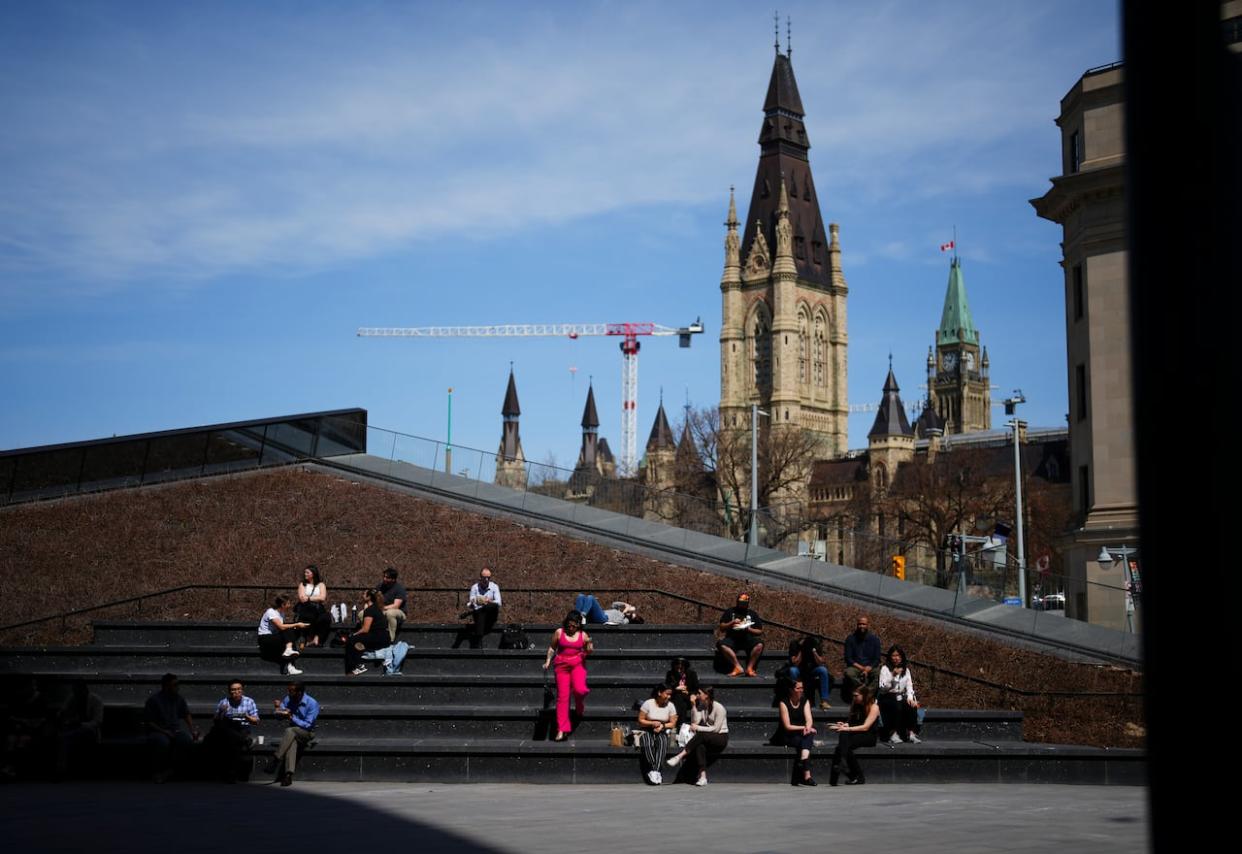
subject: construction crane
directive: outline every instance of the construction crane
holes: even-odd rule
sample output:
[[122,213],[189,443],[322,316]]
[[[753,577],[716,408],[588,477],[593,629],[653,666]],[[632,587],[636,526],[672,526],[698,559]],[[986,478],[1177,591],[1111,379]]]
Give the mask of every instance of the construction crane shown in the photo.
[[697,319],[685,327],[674,328],[650,322],[564,324],[506,324],[487,326],[442,326],[411,328],[386,328],[364,327],[357,330],[358,337],[397,337],[420,338],[453,337],[567,337],[572,340],[590,336],[621,336],[620,348],[622,355],[622,445],[620,465],[623,474],[634,474],[637,466],[637,413],[639,336],[679,336],[679,347],[689,348],[692,335],[703,333],[704,329],[701,319]]

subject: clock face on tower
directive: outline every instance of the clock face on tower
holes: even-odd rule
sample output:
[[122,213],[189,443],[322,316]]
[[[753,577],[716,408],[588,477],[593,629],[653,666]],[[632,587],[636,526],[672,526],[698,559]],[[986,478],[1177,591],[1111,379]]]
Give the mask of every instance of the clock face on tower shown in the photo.
[[952,372],[956,370],[958,356],[956,352],[950,351],[942,355],[941,361],[943,369],[947,372]]
[[964,356],[964,364],[967,370],[974,370],[975,364],[975,358],[974,353],[967,351]]

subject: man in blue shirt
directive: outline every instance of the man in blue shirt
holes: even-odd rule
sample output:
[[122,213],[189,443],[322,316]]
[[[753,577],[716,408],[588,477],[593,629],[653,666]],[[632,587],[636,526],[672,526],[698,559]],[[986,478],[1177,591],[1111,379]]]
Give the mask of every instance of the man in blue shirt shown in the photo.
[[305,683],[298,681],[289,684],[287,697],[274,703],[276,716],[286,719],[288,725],[281,742],[275,753],[276,768],[281,786],[291,786],[299,750],[310,743],[314,737],[313,732],[319,712],[319,704],[305,692]]
[[845,667],[842,688],[842,698],[847,703],[851,702],[853,692],[859,685],[869,685],[873,688],[878,687],[880,661],[882,652],[880,638],[869,631],[869,618],[864,614],[858,618],[855,632],[846,638],[844,652]]

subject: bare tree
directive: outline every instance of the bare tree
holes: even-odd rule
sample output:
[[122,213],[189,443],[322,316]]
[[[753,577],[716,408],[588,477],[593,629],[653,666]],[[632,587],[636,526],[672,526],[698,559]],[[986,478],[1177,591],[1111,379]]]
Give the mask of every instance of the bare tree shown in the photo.
[[[815,523],[807,509],[806,492],[812,465],[821,448],[819,439],[812,433],[797,427],[781,425],[770,426],[765,423],[759,432],[757,451],[758,473],[756,478],[761,527],[766,545],[775,547]],[[751,430],[724,425],[718,408],[704,408],[689,412],[691,431],[705,472],[709,473],[720,495],[729,535],[737,540],[743,538],[750,527]]]

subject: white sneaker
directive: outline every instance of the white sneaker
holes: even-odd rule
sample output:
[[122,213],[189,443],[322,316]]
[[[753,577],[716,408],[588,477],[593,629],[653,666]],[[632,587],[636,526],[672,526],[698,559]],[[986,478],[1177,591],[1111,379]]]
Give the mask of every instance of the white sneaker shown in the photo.
[[304,671],[290,664],[287,667],[285,671],[286,675],[302,675]]
[[650,771],[647,773],[647,777],[650,783],[654,785],[661,785],[661,780],[659,772],[654,771]]
[[921,739],[914,733],[910,733],[908,739],[909,743],[916,744],[921,743]]
[[282,656],[284,658],[290,658],[299,656],[300,654],[297,650],[292,648],[288,648],[283,651]]
[[360,675],[366,672],[368,668],[364,665],[360,664],[350,674],[355,676]]
[[682,759],[680,754],[666,760],[666,764],[671,768],[676,768],[681,763]]
[[696,781],[695,785],[699,787],[703,787],[708,785],[707,775],[704,772]]
[[901,737],[895,732],[891,734],[891,735],[888,741],[892,744],[898,744],[902,743]]

